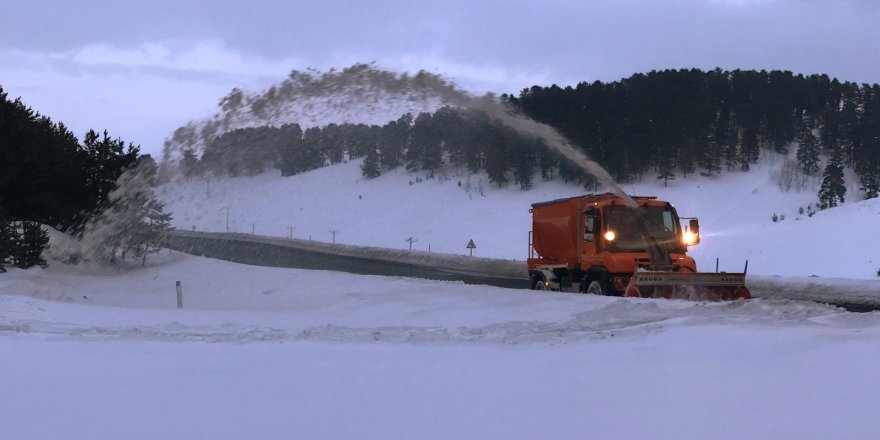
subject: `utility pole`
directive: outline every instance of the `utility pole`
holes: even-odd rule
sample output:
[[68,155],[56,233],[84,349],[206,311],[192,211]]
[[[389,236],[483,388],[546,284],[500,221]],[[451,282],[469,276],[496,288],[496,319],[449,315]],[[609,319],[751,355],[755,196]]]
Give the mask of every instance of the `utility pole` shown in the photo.
[[296,228],[293,226],[287,226],[287,227],[289,230],[289,238],[292,239],[293,237],[293,230]]
[[332,241],[335,245],[335,236],[338,231],[339,233],[339,230],[331,230],[328,232],[331,232],[333,238],[331,239],[334,241]]
[[226,213],[226,231],[228,234],[229,230],[229,207],[225,207],[222,209],[225,209]]
[[252,223],[252,235],[255,235],[255,223]]
[[409,238],[404,240],[405,241],[409,242],[409,248],[410,252],[412,250],[412,246],[413,242],[417,242],[418,240],[412,237]]

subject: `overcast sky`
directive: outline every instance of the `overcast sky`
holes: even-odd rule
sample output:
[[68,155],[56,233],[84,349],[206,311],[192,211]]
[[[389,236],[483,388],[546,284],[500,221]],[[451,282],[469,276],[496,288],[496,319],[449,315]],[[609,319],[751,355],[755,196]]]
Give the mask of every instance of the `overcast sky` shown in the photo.
[[782,69],[806,74],[823,73],[846,81],[880,83],[880,0],[785,0],[547,1],[358,1],[198,1],[46,0],[38,1],[0,0],[0,85],[12,98],[19,97],[38,111],[68,124],[80,138],[87,128],[108,129],[111,134],[142,145],[143,151],[156,155],[172,130],[190,120],[211,115],[219,99],[235,86],[256,91],[283,79],[292,69],[345,67],[357,62],[371,62],[388,69],[413,72],[422,69],[443,75],[472,92],[515,93],[530,85],[573,85],[582,81],[613,81],[635,73],[667,68]]

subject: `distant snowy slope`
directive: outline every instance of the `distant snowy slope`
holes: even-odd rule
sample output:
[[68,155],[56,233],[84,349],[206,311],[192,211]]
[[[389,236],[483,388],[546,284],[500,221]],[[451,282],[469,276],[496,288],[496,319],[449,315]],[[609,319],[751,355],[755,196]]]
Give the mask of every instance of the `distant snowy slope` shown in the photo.
[[[532,203],[585,193],[584,189],[557,181],[539,182],[528,192],[510,186],[499,189],[483,175],[451,174],[431,179],[397,169],[372,180],[361,177],[358,160],[282,179],[276,172],[250,177],[175,181],[160,188],[157,194],[167,203],[177,228],[205,231],[226,231],[228,207],[229,231],[272,236],[287,236],[331,242],[334,236],[338,243],[407,249],[413,237],[413,249],[467,255],[466,245],[472,238],[476,245],[474,256],[523,260],[527,257],[528,233],[531,227],[529,208]],[[867,200],[820,212],[811,217],[797,212],[815,201],[815,191],[782,192],[770,176],[775,164],[765,163],[746,173],[730,173],[714,177],[691,176],[670,182],[668,188],[653,180],[624,187],[637,195],[654,195],[674,203],[683,217],[700,217],[703,243],[690,249],[702,270],[713,270],[719,257],[721,270],[741,270],[748,258],[750,273],[765,275],[838,277],[874,280],[880,267],[880,234],[875,232],[880,220],[880,200]],[[785,217],[774,224],[772,214]]]

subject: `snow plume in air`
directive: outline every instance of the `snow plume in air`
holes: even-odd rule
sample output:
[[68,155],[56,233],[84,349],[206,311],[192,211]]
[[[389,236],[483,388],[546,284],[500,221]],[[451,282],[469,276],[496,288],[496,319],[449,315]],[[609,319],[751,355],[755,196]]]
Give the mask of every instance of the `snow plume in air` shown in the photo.
[[173,164],[186,148],[198,152],[212,139],[228,131],[240,128],[259,126],[278,126],[288,123],[297,123],[305,127],[347,122],[356,123],[383,124],[404,114],[435,110],[443,105],[479,110],[524,136],[542,140],[548,146],[596,178],[626,200],[629,205],[635,207],[635,203],[616,183],[607,171],[586,156],[555,129],[545,124],[535,121],[501,102],[493,95],[475,96],[463,90],[441,76],[424,71],[412,75],[384,70],[370,64],[356,64],[343,70],[292,72],[283,82],[257,94],[249,94],[235,88],[219,102],[220,112],[207,121],[193,122],[177,129],[164,145],[160,180],[164,180]]
[[147,254],[158,251],[164,233],[170,228],[171,215],[163,213],[164,205],[156,199],[152,189],[152,183],[155,172],[155,167],[151,173],[149,167],[141,164],[125,172],[117,179],[115,188],[108,196],[105,208],[89,222],[84,225],[79,235],[75,237],[61,234],[54,236],[47,256],[51,259],[69,263],[89,262],[93,265],[121,268],[127,263],[145,263]]
[[637,207],[635,201],[618,185],[610,174],[596,162],[589,158],[553,127],[536,121],[515,110],[508,105],[501,103],[492,96],[488,95],[481,98],[470,98],[471,106],[480,110],[522,135],[540,139],[546,145],[588,173],[594,176],[601,182],[611,188],[613,192],[622,197],[627,205],[633,208]]

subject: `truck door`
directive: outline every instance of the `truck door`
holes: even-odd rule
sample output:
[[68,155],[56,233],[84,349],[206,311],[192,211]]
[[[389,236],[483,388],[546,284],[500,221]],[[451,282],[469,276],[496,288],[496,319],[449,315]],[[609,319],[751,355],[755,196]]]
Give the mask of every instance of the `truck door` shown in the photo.
[[593,208],[584,211],[582,225],[584,225],[583,232],[582,260],[589,266],[597,263],[601,261],[598,256],[600,248],[601,221],[600,210]]

